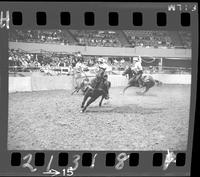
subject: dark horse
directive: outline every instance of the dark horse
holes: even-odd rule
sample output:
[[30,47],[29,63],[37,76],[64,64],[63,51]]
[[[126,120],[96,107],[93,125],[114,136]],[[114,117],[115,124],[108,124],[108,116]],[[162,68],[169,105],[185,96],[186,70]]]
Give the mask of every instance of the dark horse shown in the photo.
[[[145,93],[152,87],[156,84],[159,86],[162,85],[162,82],[159,81],[154,79],[153,78],[150,74],[146,75],[145,75],[141,77],[143,87],[145,87],[145,90],[141,93],[143,94]],[[128,67],[123,73],[122,75],[124,75],[128,74],[129,77],[128,86],[127,86],[123,89],[123,93],[125,93],[126,90],[130,87],[139,87],[139,83],[136,80],[136,75],[134,75],[134,71],[130,68],[132,67]]]
[[[91,85],[88,86],[85,93],[84,97],[81,107],[82,109],[83,107],[82,112],[84,112],[85,111],[87,107],[99,97],[102,96],[101,101],[100,99],[99,106],[103,105],[102,104],[102,102],[104,98],[107,99],[109,98],[108,93],[108,91],[111,86],[111,82],[107,81],[107,76],[106,74],[100,83],[98,87],[98,88],[94,89],[96,88],[91,87]],[[90,99],[88,101],[87,100],[90,96]],[[85,104],[86,100],[87,101],[86,105]]]

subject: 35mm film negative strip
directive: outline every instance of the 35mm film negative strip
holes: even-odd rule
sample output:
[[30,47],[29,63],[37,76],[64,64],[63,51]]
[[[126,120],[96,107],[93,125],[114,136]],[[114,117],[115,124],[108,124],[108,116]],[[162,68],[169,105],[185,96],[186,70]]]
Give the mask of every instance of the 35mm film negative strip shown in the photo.
[[104,2],[0,2],[0,128],[0,175],[12,176],[16,175],[25,176],[136,176],[159,175],[190,175],[197,86],[198,46],[198,8],[197,3],[184,3]]

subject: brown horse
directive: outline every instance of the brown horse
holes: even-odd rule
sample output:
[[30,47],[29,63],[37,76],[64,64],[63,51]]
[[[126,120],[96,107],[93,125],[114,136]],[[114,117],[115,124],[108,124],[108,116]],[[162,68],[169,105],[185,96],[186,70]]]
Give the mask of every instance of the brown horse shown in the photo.
[[[82,111],[83,112],[85,111],[87,107],[99,97],[102,96],[102,97],[99,103],[99,106],[103,105],[102,104],[103,99],[109,99],[109,89],[111,86],[111,82],[107,81],[107,75],[105,75],[103,79],[101,81],[98,87],[99,88],[93,88],[90,84],[87,88],[85,93],[84,98],[82,102],[81,108],[83,108]],[[90,96],[90,99],[88,101],[87,100]],[[85,104],[86,100],[87,101],[86,105]]]
[[[162,84],[163,83],[159,81],[154,79],[150,74],[146,75],[141,77],[143,87],[145,87],[145,90],[141,93],[143,94],[145,93],[152,87],[156,84],[156,85],[161,86]],[[122,75],[124,75],[128,74],[129,77],[128,86],[127,86],[123,89],[123,93],[125,93],[126,90],[130,87],[139,87],[139,84],[137,80],[136,79],[136,75],[134,75],[134,73],[130,67],[128,67],[123,73]]]

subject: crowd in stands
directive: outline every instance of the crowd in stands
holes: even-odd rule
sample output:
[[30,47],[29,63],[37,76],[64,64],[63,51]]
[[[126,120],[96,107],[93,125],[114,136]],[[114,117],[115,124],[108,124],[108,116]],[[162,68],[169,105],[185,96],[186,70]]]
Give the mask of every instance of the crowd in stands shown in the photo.
[[106,47],[119,47],[123,44],[120,43],[119,37],[117,32],[113,31],[107,31],[89,30],[70,30],[72,34],[76,37],[77,40],[79,45],[93,46]]
[[13,30],[13,31],[9,33],[9,39],[10,41],[19,42],[29,42],[46,43],[55,43],[68,44],[68,40],[65,38],[64,38],[62,30]]
[[[36,69],[45,68],[55,68],[62,67],[77,68],[75,67],[80,66],[91,67],[98,66],[98,64],[102,63],[103,58],[94,56],[84,56],[84,57],[76,53],[76,54],[71,55],[67,54],[51,53],[37,53],[39,54],[33,53],[28,53],[24,51],[20,50],[16,50],[10,49],[8,53],[9,55],[9,59],[8,57],[9,63],[9,67],[12,68],[38,68]],[[107,58],[107,64],[111,66],[111,65],[116,67],[116,66],[120,67],[124,62],[121,60],[113,58]]]
[[126,34],[124,35],[126,35],[129,42],[132,46],[152,47],[158,48],[159,47],[167,47],[169,48],[173,46],[172,41],[168,34],[168,32],[164,31],[139,31],[127,30],[123,32]]
[[[15,50],[11,49],[9,52],[9,71],[22,72],[30,72],[39,71],[43,72],[47,71],[58,71],[62,68],[68,70],[69,74],[73,74],[73,71],[79,71],[81,67],[81,71],[95,71],[98,67],[102,65],[107,66],[107,71],[113,74],[118,74],[122,71],[128,66],[132,63],[132,57],[114,57],[88,56],[83,56],[78,52],[74,54],[68,55],[70,54],[58,53],[28,53],[25,51],[19,50]],[[147,59],[143,58],[142,66],[149,71],[149,66],[153,66],[153,70],[156,72],[160,72],[160,59]],[[181,66],[176,68],[166,68],[168,73],[175,72],[181,73],[185,72],[187,68],[183,68],[180,70]],[[190,73],[190,70],[186,71]]]
[[[124,40],[128,42],[130,47],[142,46],[143,47],[155,47],[153,48],[165,47],[170,48],[175,46],[172,40],[170,35],[170,31],[160,31],[126,30],[120,31],[124,34],[123,36],[119,34],[119,31],[103,30],[14,30],[9,33],[9,41],[22,42],[27,42],[50,43],[57,43],[65,45],[76,45],[87,46],[110,47],[124,47],[128,46],[123,43]],[[176,33],[177,37],[183,45],[183,47],[187,48],[191,48],[191,33],[184,31],[180,31]],[[125,39],[121,40],[122,36]]]
[[191,33],[189,32],[183,31],[179,31],[179,35],[182,41],[184,47],[187,48],[191,48],[192,45],[191,40]]
[[40,64],[37,59],[36,59],[34,54],[26,53],[22,51],[18,50],[9,50],[8,55],[9,53],[8,62],[9,62],[9,66],[13,67],[17,67],[20,66],[25,68],[32,67],[39,67],[40,65]]

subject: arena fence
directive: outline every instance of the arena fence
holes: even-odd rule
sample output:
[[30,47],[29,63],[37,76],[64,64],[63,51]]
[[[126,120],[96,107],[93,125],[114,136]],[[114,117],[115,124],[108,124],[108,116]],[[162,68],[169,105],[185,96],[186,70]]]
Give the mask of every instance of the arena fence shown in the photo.
[[[155,66],[152,68],[158,68],[157,70],[153,69],[156,73],[163,74],[190,74],[191,72],[191,68],[179,67],[170,67],[162,66],[162,68],[156,67]],[[27,74],[31,72],[37,72],[41,70],[43,68],[41,67],[32,67],[14,66],[9,66],[9,75],[10,73],[15,74],[19,74],[21,72],[26,72]],[[68,75],[72,73],[74,71],[69,69],[71,68],[67,67],[50,67],[52,68],[48,70],[61,75],[68,74]],[[143,69],[147,71],[149,71],[149,66],[144,66]],[[117,71],[115,70],[111,70],[115,72]],[[90,69],[89,69],[90,71],[92,70]],[[124,71],[124,68],[123,69]]]
[[[26,77],[9,77],[9,92],[18,92],[31,91],[52,90],[61,90],[59,89],[72,90],[74,87],[74,77],[72,76],[30,76]],[[152,74],[153,77],[158,80],[164,83],[165,84],[191,84],[191,75],[185,75],[187,74],[182,75],[178,74]],[[128,80],[125,76],[119,75],[109,75],[109,81],[111,81],[112,88],[113,87],[127,86],[126,85],[128,81]]]
[[9,92],[19,92],[28,91],[32,91],[31,82],[31,77],[9,77]]

